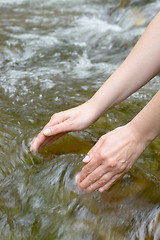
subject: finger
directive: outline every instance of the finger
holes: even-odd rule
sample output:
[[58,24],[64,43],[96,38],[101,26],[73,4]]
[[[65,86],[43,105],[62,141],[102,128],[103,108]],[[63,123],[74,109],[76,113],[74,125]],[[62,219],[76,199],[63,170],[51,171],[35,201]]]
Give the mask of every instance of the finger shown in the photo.
[[48,126],[55,125],[65,121],[69,118],[66,113],[64,115],[64,112],[58,112],[60,113],[56,113],[51,116],[50,121],[46,124],[45,128]]
[[46,137],[45,139],[41,144],[40,146],[39,144],[39,149],[38,149],[39,151],[42,147],[47,145],[49,141],[50,142],[53,138],[54,137],[56,136],[49,136],[51,137]]
[[42,147],[47,146],[54,142],[65,134],[66,133],[61,133],[59,134],[55,135],[57,136],[51,136],[47,138],[45,142],[42,142],[44,143],[40,146],[39,151]]
[[[108,183],[108,182],[112,181],[112,184],[115,181],[121,176],[125,173],[127,168],[124,169],[126,170],[119,171],[119,169],[113,168],[107,168],[109,169],[104,168],[103,163],[99,168],[94,171],[85,179],[81,183],[80,187],[83,189],[85,189],[90,192],[102,187]],[[99,177],[98,175],[99,173]]]
[[[104,169],[102,165],[101,165],[98,167],[90,174],[82,181],[79,184],[79,188],[83,189],[87,189],[89,186],[93,186],[98,184],[99,180],[100,182],[104,174],[106,174],[106,170]],[[96,186],[95,190],[97,188]],[[104,182],[103,183],[104,185]]]
[[43,130],[48,126],[50,126],[50,124],[52,123],[48,122],[43,129],[38,135],[37,137],[33,138],[33,139],[30,145],[30,151],[33,152],[37,152],[41,147],[41,145],[44,144],[42,143],[46,141],[48,137],[47,137],[43,134]]
[[109,180],[111,181],[109,181],[105,184],[99,188],[99,192],[103,192],[111,187],[115,181],[116,182],[123,174],[124,173],[119,173],[121,174],[118,174],[114,176]]
[[33,139],[30,145],[30,151],[32,152],[36,152],[37,151],[36,142],[36,137],[34,138]]
[[91,148],[93,149],[90,149],[90,150],[82,161],[87,164],[87,162],[88,164],[91,160],[95,155],[95,154],[98,150],[101,144],[99,141]]
[[91,192],[97,189],[98,189],[106,184],[108,183],[106,182],[109,182],[112,178],[114,176],[113,172],[110,172],[106,173],[100,178],[92,184],[86,188],[86,191]]
[[65,121],[60,123],[53,126],[52,124],[50,127],[46,127],[43,131],[43,133],[46,137],[47,136],[57,135],[57,134],[66,132],[71,131],[73,130],[72,123],[71,121],[66,121],[68,120]]
[[44,137],[42,141],[42,137],[44,136],[39,137],[39,136],[32,141],[33,143],[31,144],[30,151],[32,152],[36,152],[42,149],[42,147],[47,146],[56,141],[56,140],[64,135],[64,133],[60,133],[62,134],[58,134],[55,136],[45,137],[44,135],[45,139]]
[[43,133],[42,130],[38,135],[38,136],[33,139],[31,143],[30,150],[32,152],[37,152],[40,148],[43,143],[44,142],[48,139],[47,138]]
[[126,173],[128,169],[126,165],[126,167],[120,170],[121,169],[117,169],[117,171],[115,168],[113,176],[107,181],[105,182],[107,183],[103,184],[102,185],[97,187],[98,189],[99,187],[99,191],[102,192],[106,190],[111,187],[112,184],[116,181],[123,175],[125,174],[123,173]]
[[39,144],[38,137],[35,137],[32,141],[30,145],[30,151],[36,153],[37,152],[39,148]]
[[89,162],[91,159],[92,158],[88,155],[86,155],[84,159],[82,161],[85,163],[89,163]]
[[[94,146],[87,154],[87,159],[88,163],[84,166],[79,174],[79,179],[81,183],[91,172],[93,172],[100,164],[101,166],[102,161],[99,157],[97,153],[100,148],[102,144],[99,140]],[[84,163],[85,161],[86,156],[83,160]]]
[[80,173],[76,174],[75,179],[75,186],[76,186],[78,191],[82,191],[81,190],[79,186],[80,181],[79,178],[79,174]]
[[[79,185],[80,189],[82,185],[83,188],[86,186],[88,178],[83,184],[81,184],[91,173],[101,165],[101,162],[99,161],[96,160],[98,159],[93,158],[88,164],[84,166],[79,174],[79,179],[80,183]],[[90,178],[89,181],[91,181]]]
[[31,143],[30,150],[32,152],[36,152],[42,148],[46,143],[47,142],[48,144],[49,139],[48,141],[48,136],[45,136],[43,133],[44,130],[49,128],[53,125],[55,124],[59,124],[64,118],[61,114],[62,113],[54,114],[53,114],[49,122],[44,126],[43,130],[39,133],[37,137],[33,139]]

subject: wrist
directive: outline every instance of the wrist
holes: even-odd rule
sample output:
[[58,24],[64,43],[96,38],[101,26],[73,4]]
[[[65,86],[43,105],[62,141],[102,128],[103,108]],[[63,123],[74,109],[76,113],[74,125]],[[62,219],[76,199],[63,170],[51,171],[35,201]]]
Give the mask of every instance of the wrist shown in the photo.
[[96,104],[95,101],[94,101],[91,99],[88,100],[88,101],[83,104],[83,106],[85,109],[86,114],[89,116],[91,123],[91,124],[95,122],[101,115],[99,111],[99,109]]
[[154,139],[156,137],[151,133],[149,132],[151,131],[146,131],[148,130],[144,128],[139,124],[138,123],[134,118],[132,121],[131,121],[127,124],[131,130],[132,134],[136,140],[139,144],[143,145],[144,150]]

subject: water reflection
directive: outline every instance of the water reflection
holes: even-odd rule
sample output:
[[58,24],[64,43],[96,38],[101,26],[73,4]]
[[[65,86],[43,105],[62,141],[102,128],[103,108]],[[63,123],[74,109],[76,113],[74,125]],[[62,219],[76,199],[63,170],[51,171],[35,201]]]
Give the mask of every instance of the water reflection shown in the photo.
[[27,239],[61,239],[65,240],[74,239],[78,240],[95,239],[110,240],[133,239],[160,239],[159,210],[159,186],[160,179],[159,168],[159,139],[154,141],[131,170],[108,191],[102,194],[95,192],[91,194],[81,193],[76,189],[74,182],[74,176],[84,166],[80,161],[102,134],[130,120],[145,104],[159,88],[159,76],[139,91],[118,106],[111,110],[85,131],[69,134],[51,146],[42,150],[38,155],[32,155],[29,151],[29,145],[32,138],[37,134],[53,113],[62,110],[75,106],[87,100],[124,59],[144,30],[147,24],[160,8],[159,1],[121,1],[121,6],[119,1],[86,1],[26,0],[1,0],[0,5],[0,28],[1,32],[0,51],[0,175],[0,232],[2,240],[14,239],[18,240]]

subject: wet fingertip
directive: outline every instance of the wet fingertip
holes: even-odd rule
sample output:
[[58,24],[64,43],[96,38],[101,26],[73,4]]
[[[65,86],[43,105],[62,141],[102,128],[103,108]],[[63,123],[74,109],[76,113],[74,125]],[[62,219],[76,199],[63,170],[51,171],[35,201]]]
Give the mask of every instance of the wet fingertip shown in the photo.
[[51,134],[51,130],[48,128],[44,130],[43,133],[45,136],[50,136]]
[[95,189],[94,190],[92,185],[90,185],[85,191],[88,193],[90,193],[94,191]]
[[102,186],[100,189],[99,187],[99,192],[102,192],[100,193],[104,192],[104,188]]
[[88,163],[90,160],[90,158],[87,154],[83,160],[81,160],[85,163]]
[[38,152],[37,149],[32,148],[34,147],[30,147],[30,151],[31,153],[36,154]]
[[30,146],[30,151],[34,153],[36,153],[38,151],[37,142],[38,141],[37,138],[34,138],[31,143]]
[[78,173],[75,177],[75,184],[78,188],[80,182],[79,175]]
[[79,193],[82,193],[83,191],[80,187],[80,181],[79,172],[75,177],[75,185]]

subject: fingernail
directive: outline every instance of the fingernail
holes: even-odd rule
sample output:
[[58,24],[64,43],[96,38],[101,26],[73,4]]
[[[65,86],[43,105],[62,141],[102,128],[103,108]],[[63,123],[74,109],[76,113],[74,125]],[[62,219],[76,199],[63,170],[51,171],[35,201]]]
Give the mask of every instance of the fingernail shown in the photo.
[[43,132],[45,136],[46,134],[46,136],[51,134],[51,130],[48,128],[49,129],[45,129]]
[[103,192],[104,190],[104,188],[102,186],[100,189],[99,187],[99,192]]
[[90,159],[90,158],[87,154],[86,157],[82,160],[84,163],[88,163]]

